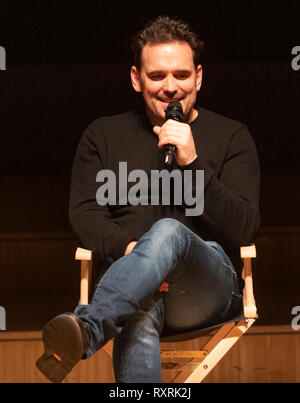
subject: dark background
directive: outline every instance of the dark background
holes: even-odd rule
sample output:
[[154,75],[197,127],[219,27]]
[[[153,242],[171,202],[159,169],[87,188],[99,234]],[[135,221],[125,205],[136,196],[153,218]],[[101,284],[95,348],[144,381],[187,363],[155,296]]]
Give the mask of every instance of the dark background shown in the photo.
[[[53,300],[57,303],[56,312],[66,307],[58,302],[57,289],[67,298],[69,292],[74,299],[79,285],[67,283],[72,269],[67,263],[69,256],[55,255],[60,262],[59,269],[53,269],[53,249],[45,247],[44,256],[38,263],[19,250],[24,239],[68,240],[73,249],[77,243],[65,234],[71,231],[68,221],[69,182],[73,157],[79,140],[84,130],[93,120],[102,115],[120,113],[134,106],[138,101],[129,81],[129,70],[132,63],[130,45],[131,36],[150,19],[160,14],[178,16],[190,23],[206,44],[202,60],[204,75],[203,86],[198,97],[198,105],[247,124],[256,144],[260,158],[262,179],[261,192],[262,227],[257,241],[261,252],[256,264],[259,269],[256,279],[257,298],[261,312],[261,324],[290,323],[291,306],[300,305],[299,291],[300,279],[296,252],[300,237],[299,191],[300,119],[299,107],[300,93],[300,71],[292,71],[292,48],[300,44],[300,1],[285,1],[174,1],[43,0],[31,1],[1,0],[0,5],[0,43],[7,51],[7,71],[0,71],[0,201],[0,232],[3,245],[9,244],[16,251],[13,258],[3,249],[0,277],[0,305],[6,307],[8,324],[11,329],[40,328],[46,318],[54,313]],[[32,303],[39,288],[43,291],[42,305]],[[21,306],[31,311],[30,318],[20,319]],[[285,304],[278,315],[274,311],[274,305],[279,304]]]

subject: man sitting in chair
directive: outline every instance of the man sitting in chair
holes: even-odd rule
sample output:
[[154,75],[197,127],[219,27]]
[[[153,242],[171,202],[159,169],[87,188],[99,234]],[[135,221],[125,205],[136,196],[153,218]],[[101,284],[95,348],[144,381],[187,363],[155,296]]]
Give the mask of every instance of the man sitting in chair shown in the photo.
[[[53,382],[62,381],[80,359],[89,358],[114,337],[113,362],[116,382],[161,382],[160,339],[161,333],[175,334],[208,327],[228,321],[237,316],[242,310],[242,290],[240,246],[251,243],[259,225],[259,164],[255,145],[245,125],[196,106],[196,98],[202,82],[202,70],[199,59],[203,44],[185,22],[159,16],[134,37],[132,45],[136,64],[131,68],[131,79],[134,90],[143,95],[145,107],[143,112],[132,111],[115,116],[99,118],[88,127],[79,144],[73,165],[70,206],[70,222],[83,247],[92,250],[102,271],[90,304],[77,306],[74,312],[60,315],[50,321],[43,330],[45,353],[37,362],[38,368]],[[166,186],[157,187],[157,174],[164,180],[170,174],[175,184],[168,197],[164,193]]]

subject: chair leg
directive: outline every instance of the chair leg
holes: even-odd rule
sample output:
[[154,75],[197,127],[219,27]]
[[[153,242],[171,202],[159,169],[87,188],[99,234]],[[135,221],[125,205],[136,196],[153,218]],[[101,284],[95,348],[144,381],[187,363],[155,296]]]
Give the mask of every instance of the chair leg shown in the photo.
[[224,325],[202,349],[208,352],[207,356],[204,359],[194,370],[191,375],[189,375],[183,371],[172,381],[176,383],[200,383],[232,347],[247,330],[252,326],[256,319],[250,319],[246,321],[242,320],[235,324],[235,323]]

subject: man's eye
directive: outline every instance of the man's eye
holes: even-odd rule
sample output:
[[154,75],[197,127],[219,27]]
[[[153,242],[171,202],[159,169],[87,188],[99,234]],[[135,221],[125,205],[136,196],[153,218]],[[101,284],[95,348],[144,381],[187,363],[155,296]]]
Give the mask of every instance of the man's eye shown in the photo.
[[183,73],[178,73],[175,75],[176,79],[181,80],[187,79],[190,75],[190,73],[186,72],[181,72]]
[[162,74],[153,74],[155,75],[151,75],[150,78],[151,80],[158,81],[163,79],[164,77],[164,75]]

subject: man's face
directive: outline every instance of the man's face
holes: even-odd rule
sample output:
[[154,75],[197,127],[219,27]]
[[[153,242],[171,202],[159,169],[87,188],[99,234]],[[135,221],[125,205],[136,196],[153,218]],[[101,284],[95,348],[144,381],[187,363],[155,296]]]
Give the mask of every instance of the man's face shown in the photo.
[[176,100],[182,104],[186,122],[190,123],[198,115],[193,106],[196,100],[197,93],[200,89],[202,80],[202,69],[200,65],[195,69],[192,50],[186,42],[173,41],[168,43],[156,44],[147,43],[142,51],[141,58],[141,67],[139,71],[134,65],[131,70],[131,78],[134,89],[138,92],[142,92],[146,106],[146,113],[149,120],[153,125],[162,125],[165,120],[165,110],[170,102]]

